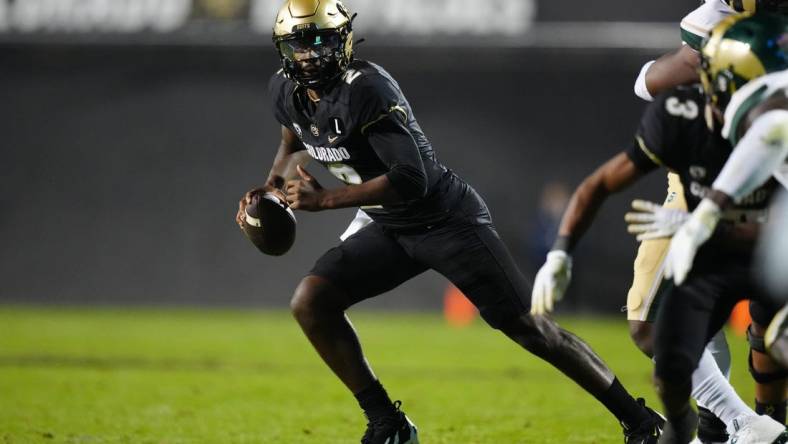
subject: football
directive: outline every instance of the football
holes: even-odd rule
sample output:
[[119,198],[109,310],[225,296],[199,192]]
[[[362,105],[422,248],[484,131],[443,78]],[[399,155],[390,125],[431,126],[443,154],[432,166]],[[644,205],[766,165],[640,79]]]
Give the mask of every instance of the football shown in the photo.
[[243,231],[247,238],[264,254],[275,256],[280,256],[286,253],[292,246],[295,240],[296,220],[294,213],[288,206],[272,193],[266,193],[261,196],[254,196],[251,203],[245,209],[246,214],[243,223]]

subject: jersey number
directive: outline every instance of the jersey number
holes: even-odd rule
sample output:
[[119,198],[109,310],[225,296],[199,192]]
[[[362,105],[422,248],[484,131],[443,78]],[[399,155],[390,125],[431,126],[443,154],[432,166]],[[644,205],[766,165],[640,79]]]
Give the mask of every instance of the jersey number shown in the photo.
[[669,97],[665,103],[665,107],[668,113],[674,116],[681,117],[689,120],[693,120],[698,117],[699,110],[697,104],[692,101],[681,102],[677,97]]
[[[363,181],[357,171],[350,166],[340,163],[333,163],[328,165],[327,166],[329,172],[343,182],[350,185],[357,185],[362,183]],[[361,210],[374,209],[382,209],[382,205],[372,205],[368,206],[361,206]]]

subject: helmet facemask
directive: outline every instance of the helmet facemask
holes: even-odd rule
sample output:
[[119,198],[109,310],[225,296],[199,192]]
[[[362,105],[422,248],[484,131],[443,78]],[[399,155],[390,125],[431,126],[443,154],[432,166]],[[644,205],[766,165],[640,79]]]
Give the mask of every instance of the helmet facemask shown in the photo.
[[312,27],[280,37],[275,37],[274,41],[281,60],[285,75],[292,80],[302,86],[315,89],[321,89],[345,72],[352,59],[352,35],[350,21],[348,24],[338,29],[316,30]]
[[748,81],[742,78],[734,73],[732,68],[712,70],[710,59],[702,53],[699,74],[706,98],[708,104],[715,108],[720,112],[724,112],[732,96],[736,91],[738,86],[742,85]]

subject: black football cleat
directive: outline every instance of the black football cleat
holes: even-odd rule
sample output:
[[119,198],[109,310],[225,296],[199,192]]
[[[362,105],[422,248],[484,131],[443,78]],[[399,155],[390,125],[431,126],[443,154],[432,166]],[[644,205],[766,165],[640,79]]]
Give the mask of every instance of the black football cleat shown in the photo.
[[371,421],[367,424],[367,429],[361,440],[361,444],[419,444],[417,428],[404,413],[400,409],[401,401],[395,401],[394,404],[396,411],[394,415],[385,416]]
[[639,397],[636,401],[647,410],[650,416],[649,420],[642,423],[637,427],[629,429],[625,427],[623,431],[625,444],[657,444],[663,430],[665,423],[665,419],[659,414],[645,405],[645,400]]

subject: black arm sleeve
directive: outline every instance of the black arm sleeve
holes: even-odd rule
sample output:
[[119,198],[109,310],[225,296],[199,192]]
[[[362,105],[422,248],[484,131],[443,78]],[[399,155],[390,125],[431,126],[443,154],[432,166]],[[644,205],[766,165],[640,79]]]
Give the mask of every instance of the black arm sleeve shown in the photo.
[[287,80],[281,72],[276,72],[270,79],[268,85],[269,95],[271,99],[271,109],[274,116],[279,123],[284,126],[292,127],[292,120],[288,117],[286,109],[286,97],[292,92],[292,88]]
[[419,149],[409,130],[400,119],[402,116],[395,112],[388,115],[370,126],[365,133],[370,144],[382,162],[388,167],[389,171],[386,175],[390,182],[401,197],[406,200],[414,200],[425,196],[428,188],[428,180]]
[[398,86],[392,79],[378,74],[363,76],[354,83],[350,99],[351,108],[359,123],[361,132],[367,139],[381,161],[390,170],[386,175],[396,190],[404,200],[414,200],[425,196],[428,188],[428,179],[418,145],[407,126],[408,112],[405,106],[405,100]]

